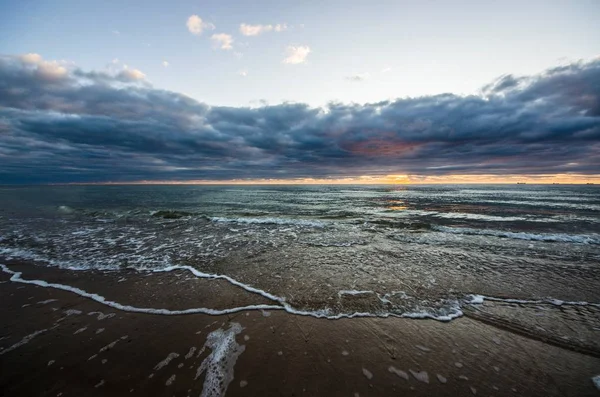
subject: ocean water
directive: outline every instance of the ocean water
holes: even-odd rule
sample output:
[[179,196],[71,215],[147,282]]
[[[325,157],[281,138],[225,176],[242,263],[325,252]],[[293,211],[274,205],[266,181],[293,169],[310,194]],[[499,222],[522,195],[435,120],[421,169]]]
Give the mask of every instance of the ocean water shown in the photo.
[[484,298],[508,301],[573,302],[600,303],[600,188],[594,185],[512,185],[378,186],[72,186],[0,187],[0,259],[29,259],[39,264],[80,270],[95,269],[111,271],[128,268],[144,272],[184,267],[201,275],[219,275],[251,291],[260,293],[293,312],[320,316],[389,315],[451,319],[461,314],[461,306]]

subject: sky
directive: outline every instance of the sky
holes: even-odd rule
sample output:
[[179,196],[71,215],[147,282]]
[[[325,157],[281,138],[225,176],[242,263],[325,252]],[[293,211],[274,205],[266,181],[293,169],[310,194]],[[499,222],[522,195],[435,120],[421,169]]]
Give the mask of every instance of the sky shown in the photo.
[[127,1],[0,1],[0,183],[44,183],[166,181],[385,182],[510,181],[597,181],[600,174],[600,11],[599,1],[325,1]]

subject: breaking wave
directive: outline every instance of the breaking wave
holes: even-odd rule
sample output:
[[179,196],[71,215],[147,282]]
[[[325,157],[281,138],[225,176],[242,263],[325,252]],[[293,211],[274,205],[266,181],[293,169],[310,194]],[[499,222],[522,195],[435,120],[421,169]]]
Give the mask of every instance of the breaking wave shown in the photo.
[[433,230],[444,233],[458,234],[463,235],[475,235],[490,236],[502,238],[537,241],[548,242],[563,242],[568,243],[591,244],[595,245],[600,243],[600,236],[596,234],[587,234],[581,235],[575,234],[553,233],[538,233],[516,232],[506,231],[491,229],[480,229],[464,227],[433,226]]

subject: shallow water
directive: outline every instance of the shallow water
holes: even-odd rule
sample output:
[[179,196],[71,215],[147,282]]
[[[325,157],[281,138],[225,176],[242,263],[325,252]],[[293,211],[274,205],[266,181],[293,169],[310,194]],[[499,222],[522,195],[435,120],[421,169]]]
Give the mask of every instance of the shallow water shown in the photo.
[[0,188],[0,256],[35,260],[41,264],[82,269],[163,269],[170,266],[188,266],[206,273],[223,275],[283,299],[294,310],[332,316],[357,313],[445,318],[460,314],[460,305],[478,295],[523,300],[600,302],[600,190],[597,186],[545,185],[456,185],[448,186],[62,186]]

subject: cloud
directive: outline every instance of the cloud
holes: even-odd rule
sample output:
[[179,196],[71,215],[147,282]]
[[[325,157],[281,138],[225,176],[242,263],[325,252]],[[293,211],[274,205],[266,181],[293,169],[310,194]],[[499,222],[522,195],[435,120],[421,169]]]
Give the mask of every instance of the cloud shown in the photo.
[[386,67],[381,70],[381,74],[385,74],[391,72],[392,70],[392,68],[390,67]]
[[197,15],[191,15],[187,20],[186,25],[190,33],[197,35],[201,35],[204,30],[215,30],[215,25],[211,23],[205,22]]
[[274,31],[277,32],[281,32],[288,29],[287,24],[266,25],[262,25],[258,24],[257,25],[253,25],[242,23],[240,26],[239,31],[245,36],[257,36],[263,33]]
[[32,64],[38,64],[42,62],[42,56],[36,53],[26,53],[28,54],[24,54],[19,57],[23,63]]
[[246,77],[248,74],[249,73],[245,70],[240,70],[238,73],[238,75],[242,77]]
[[163,61],[162,64],[162,66],[166,68],[170,66],[168,65],[170,65],[168,61]]
[[37,75],[46,80],[58,80],[65,77],[67,74],[67,70],[59,61],[45,61],[39,54],[33,53],[29,53],[20,56],[19,58],[23,64],[35,71]]
[[[573,63],[530,76],[503,76],[483,87],[480,95],[464,96],[449,94],[392,100],[360,105],[335,103],[319,108],[297,103],[274,105],[259,103],[252,107],[209,106],[184,95],[153,87],[138,70],[129,68],[111,72],[85,71],[59,61],[48,61],[36,54],[0,57],[0,183],[161,180],[271,178],[342,178],[358,175],[416,175],[442,181],[447,175],[502,176],[508,174],[597,174],[600,167],[600,60]],[[47,73],[60,68],[60,73]]]
[[266,32],[269,32],[273,30],[273,26],[271,25],[251,25],[243,23],[240,26],[239,31],[245,36],[256,36]]
[[345,77],[345,79],[350,81],[357,82],[363,81],[368,79],[370,78],[370,74],[368,73],[360,73],[358,74],[357,74]]
[[308,55],[311,51],[308,46],[288,46],[285,51],[286,56],[282,62],[286,64],[299,64],[305,62]]
[[146,76],[144,73],[137,69],[132,69],[128,68],[125,64],[125,69],[120,72],[117,76],[117,78],[119,78],[123,81],[133,81],[144,80]]
[[115,35],[119,35],[121,34],[119,30],[112,30],[112,33]]
[[220,34],[213,34],[211,37],[211,42],[212,40],[214,48],[219,48],[225,50],[229,50],[233,49],[232,43],[234,41],[231,35],[223,33],[218,33]]

